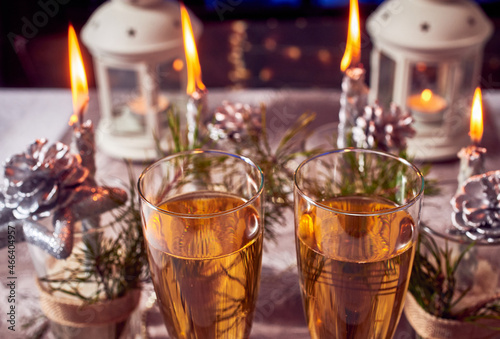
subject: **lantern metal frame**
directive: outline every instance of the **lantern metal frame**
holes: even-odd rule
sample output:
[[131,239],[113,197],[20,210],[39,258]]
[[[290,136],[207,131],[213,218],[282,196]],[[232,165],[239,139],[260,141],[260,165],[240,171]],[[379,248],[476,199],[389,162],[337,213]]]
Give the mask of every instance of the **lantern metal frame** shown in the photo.
[[[437,161],[456,158],[458,151],[470,142],[468,135],[468,121],[474,89],[479,84],[484,46],[493,31],[493,26],[478,5],[468,0],[386,0],[367,19],[367,29],[373,42],[370,73],[370,102],[378,101],[384,105],[393,102],[403,108],[412,111],[415,121],[416,136],[408,141],[408,153],[418,160]],[[446,102],[446,106],[437,108],[430,114],[422,114],[408,105],[409,96],[413,95],[417,75],[425,78],[425,72],[429,73],[427,81],[435,91],[439,91]],[[422,69],[422,74],[417,73],[413,69]]]
[[[96,133],[96,143],[98,147],[111,156],[139,161],[154,159],[157,155],[158,140],[164,140],[166,125],[163,113],[171,100],[162,94],[160,66],[171,64],[176,58],[185,61],[180,14],[180,4],[176,1],[152,0],[112,0],[104,3],[93,13],[83,28],[81,34],[82,41],[92,54],[97,88],[99,97],[100,119]],[[140,115],[125,104],[119,107],[112,99],[117,92],[109,72],[133,73],[132,82],[137,84],[132,91],[123,95],[137,99],[142,105]],[[185,89],[186,71],[178,71],[176,94]],[[190,13],[195,38],[201,34],[202,24],[194,15]]]

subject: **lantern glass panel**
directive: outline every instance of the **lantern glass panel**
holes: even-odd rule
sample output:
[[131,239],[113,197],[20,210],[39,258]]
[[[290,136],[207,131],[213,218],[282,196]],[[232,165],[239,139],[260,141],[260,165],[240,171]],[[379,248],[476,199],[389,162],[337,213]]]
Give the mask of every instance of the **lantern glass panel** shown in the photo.
[[459,65],[456,71],[456,78],[454,82],[455,87],[453,92],[455,96],[453,101],[454,105],[454,110],[458,112],[462,112],[466,115],[470,110],[472,98],[472,94],[474,91],[476,82],[474,78],[476,73],[476,65],[477,55],[473,54],[465,57],[461,60]]
[[461,67],[459,68],[460,80],[460,88],[459,93],[464,95],[464,93],[468,95],[474,91],[476,82],[474,78],[476,61],[478,59],[475,54],[464,58],[461,62]]
[[138,74],[135,70],[111,68],[107,68],[110,86],[113,126],[113,133],[117,135],[129,135],[144,134],[146,127],[146,115],[147,109],[145,99],[141,94],[139,88],[139,78]]
[[437,94],[445,98],[447,91],[446,84],[449,83],[450,72],[447,64],[443,64],[419,62],[411,63],[410,74],[411,83],[410,90],[410,95],[415,94],[421,94],[425,89],[431,90],[433,94]]
[[381,106],[388,107],[393,100],[393,92],[394,88],[395,76],[396,62],[384,53],[380,53],[379,83],[377,85],[378,91],[378,95],[377,100]]
[[158,66],[159,82],[159,86],[162,90],[169,91],[178,91],[180,88],[185,89],[184,81],[182,76],[185,68],[185,63],[183,59],[179,58],[176,58],[163,63]]
[[411,62],[409,72],[409,88],[406,101],[407,106],[412,113],[414,118],[418,122],[429,123],[433,124],[442,122],[449,107],[450,97],[450,86],[453,82],[453,67],[448,63],[439,63]]

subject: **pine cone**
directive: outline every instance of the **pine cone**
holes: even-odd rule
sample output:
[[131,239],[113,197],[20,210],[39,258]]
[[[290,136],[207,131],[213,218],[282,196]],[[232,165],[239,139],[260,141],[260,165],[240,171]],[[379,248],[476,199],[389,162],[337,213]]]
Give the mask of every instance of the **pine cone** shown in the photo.
[[48,140],[42,139],[36,141],[27,148],[26,152],[12,156],[5,164],[5,185],[4,190],[0,192],[0,208],[7,208],[12,210],[14,216],[18,219],[24,219],[30,217],[36,219],[49,216],[52,209],[57,206],[63,206],[70,201],[74,192],[74,187],[85,181],[89,174],[88,169],[82,166],[80,155],[71,154],[68,146],[59,142],[48,147]]
[[207,125],[210,138],[215,141],[226,139],[230,139],[237,142],[241,142],[251,135],[255,135],[260,133],[262,129],[261,114],[261,109],[247,104],[237,103],[232,103],[227,101],[223,101],[221,106],[216,109],[211,120]]
[[452,198],[451,203],[453,208],[452,219],[452,223],[460,233],[464,233],[473,240],[485,240],[491,242],[500,237],[500,170],[497,170],[478,175],[473,176],[465,181],[460,191]]
[[376,148],[388,152],[398,152],[406,148],[406,138],[415,136],[415,131],[411,125],[413,120],[410,114],[402,112],[398,106],[394,104],[390,105],[390,110],[385,111],[380,105],[376,104],[372,106],[366,106],[363,114],[356,119],[353,129],[353,139],[357,147],[368,148]]

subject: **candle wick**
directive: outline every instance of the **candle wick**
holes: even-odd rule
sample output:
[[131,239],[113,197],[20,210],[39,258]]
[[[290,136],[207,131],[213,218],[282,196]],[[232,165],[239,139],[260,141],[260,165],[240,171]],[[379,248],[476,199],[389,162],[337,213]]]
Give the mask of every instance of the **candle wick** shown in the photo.
[[84,114],[88,106],[89,100],[89,98],[87,97],[81,106],[81,107],[78,113],[78,118],[79,126],[81,127],[83,124],[83,120]]
[[479,145],[481,140],[477,138],[473,137],[471,137],[472,145],[473,147],[478,148],[481,146]]

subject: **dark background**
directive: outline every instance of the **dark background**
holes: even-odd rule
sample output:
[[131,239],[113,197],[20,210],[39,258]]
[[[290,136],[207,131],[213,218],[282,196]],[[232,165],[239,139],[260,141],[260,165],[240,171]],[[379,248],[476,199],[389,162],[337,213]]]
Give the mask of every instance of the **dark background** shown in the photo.
[[[203,22],[204,30],[198,44],[203,80],[208,87],[298,87],[334,88],[339,87],[341,82],[340,61],[343,54],[347,32],[348,0],[193,0],[184,2]],[[69,81],[67,61],[67,23],[72,23],[78,33],[93,12],[104,0],[25,0],[9,1],[1,0],[0,5],[0,87],[54,87],[69,88]],[[483,88],[500,88],[500,0],[483,0],[478,2],[495,25],[495,31],[485,48],[481,84]],[[360,0],[360,9],[362,36],[362,62],[369,72],[369,58],[371,43],[364,27],[365,20],[376,8],[381,0]],[[84,58],[90,86],[95,86],[92,74],[92,59],[83,47]],[[213,7],[217,2],[226,9],[222,14]],[[43,22],[43,10],[49,19]],[[43,7],[51,4],[49,12]],[[34,22],[44,23],[35,27]]]

